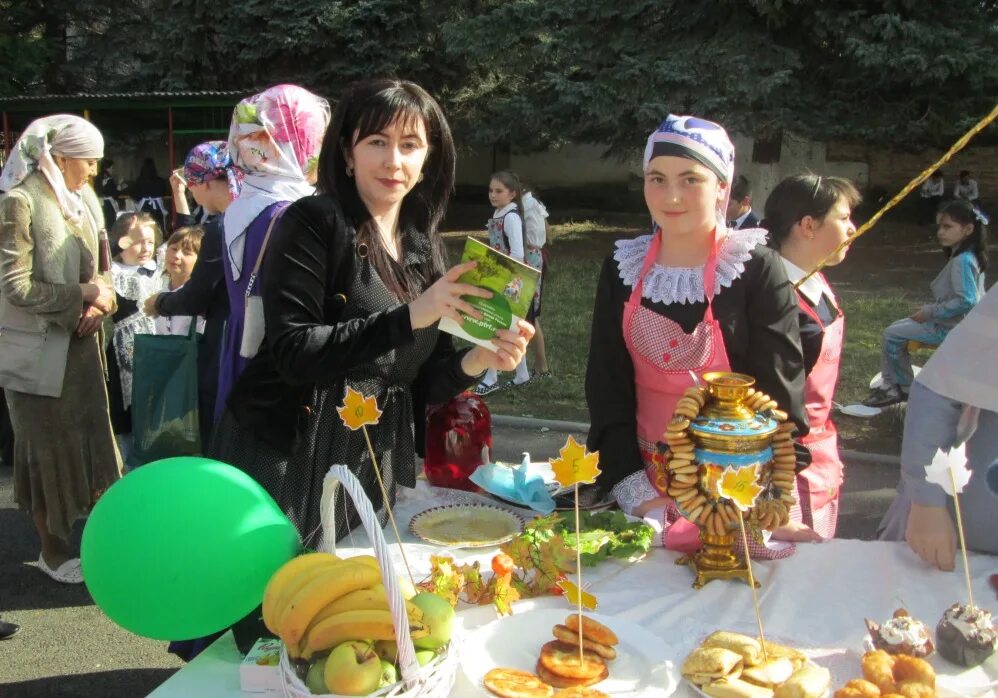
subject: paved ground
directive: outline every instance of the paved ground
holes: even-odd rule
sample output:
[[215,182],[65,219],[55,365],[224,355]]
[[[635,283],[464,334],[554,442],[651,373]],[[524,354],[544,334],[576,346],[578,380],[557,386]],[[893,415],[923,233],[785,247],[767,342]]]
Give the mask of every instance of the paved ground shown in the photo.
[[[5,698],[78,696],[108,698],[143,696],[168,678],[182,663],[165,651],[165,643],[139,638],[117,627],[97,610],[84,586],[70,587],[54,583],[33,567],[38,555],[37,539],[27,517],[13,508],[11,469],[0,466],[0,612],[3,618],[23,625],[23,631],[10,641],[0,642],[0,696]],[[848,473],[840,522],[841,537],[873,538],[877,522],[890,501],[897,478],[897,466],[847,461]],[[566,432],[496,426],[493,433],[497,459],[516,462],[524,449],[537,461],[555,455],[566,438]],[[81,525],[73,543],[78,546]]]

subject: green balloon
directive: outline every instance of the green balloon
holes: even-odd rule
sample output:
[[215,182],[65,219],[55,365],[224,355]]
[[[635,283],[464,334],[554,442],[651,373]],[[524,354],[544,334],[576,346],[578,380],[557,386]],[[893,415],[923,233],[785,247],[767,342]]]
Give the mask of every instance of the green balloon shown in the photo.
[[92,510],[82,535],[81,560],[84,580],[96,604],[114,622],[136,634],[159,640],[182,640],[198,638],[226,628],[247,615],[260,604],[266,584],[278,568],[301,551],[298,532],[267,492],[247,474],[227,464],[203,458],[178,457],[147,464],[129,473],[105,492]]

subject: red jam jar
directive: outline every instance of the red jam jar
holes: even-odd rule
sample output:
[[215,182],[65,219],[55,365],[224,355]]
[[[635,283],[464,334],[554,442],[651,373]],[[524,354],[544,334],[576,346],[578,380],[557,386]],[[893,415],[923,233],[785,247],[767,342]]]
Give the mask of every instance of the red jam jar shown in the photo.
[[447,403],[428,408],[426,418],[425,454],[423,465],[428,482],[434,486],[476,491],[480,489],[468,479],[479,466],[489,461],[492,447],[491,416],[484,399],[470,392],[464,392]]

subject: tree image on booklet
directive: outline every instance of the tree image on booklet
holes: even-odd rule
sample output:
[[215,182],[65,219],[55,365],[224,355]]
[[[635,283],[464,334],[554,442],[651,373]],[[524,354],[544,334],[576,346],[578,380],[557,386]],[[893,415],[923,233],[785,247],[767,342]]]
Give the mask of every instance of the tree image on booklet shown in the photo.
[[459,281],[487,289],[493,292],[492,298],[463,297],[483,315],[479,320],[467,316],[461,325],[446,317],[440,320],[439,329],[495,351],[496,347],[491,341],[499,329],[511,329],[517,320],[525,318],[531,305],[540,275],[540,271],[491,248],[486,243],[467,237],[461,262],[476,261],[476,267],[461,276]]

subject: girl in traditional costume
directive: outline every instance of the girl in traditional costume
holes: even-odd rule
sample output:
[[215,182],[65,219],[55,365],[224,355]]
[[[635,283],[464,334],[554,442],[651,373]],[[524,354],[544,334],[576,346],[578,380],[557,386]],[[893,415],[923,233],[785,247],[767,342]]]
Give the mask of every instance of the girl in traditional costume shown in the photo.
[[[822,274],[816,272],[796,288],[799,311],[800,336],[805,366],[805,403],[811,431],[800,441],[811,451],[811,465],[797,475],[797,503],[791,510],[791,529],[796,540],[817,540],[834,537],[839,509],[839,494],[843,479],[843,466],[838,453],[837,431],[830,417],[844,337],[844,315],[830,286]],[[779,251],[789,279],[795,285],[857,232],[850,215],[860,200],[859,191],[846,179],[806,174],[788,177],[776,186],[766,201],[764,224],[770,235],[770,245]],[[834,266],[844,259],[847,250],[843,249],[825,265]]]
[[[652,233],[619,242],[603,264],[595,301],[586,388],[591,424],[587,448],[600,451],[602,472],[597,485],[613,494],[625,512],[651,519],[662,526],[665,547],[689,551],[699,546],[698,527],[683,518],[666,492],[667,482],[654,461],[657,447],[682,393],[706,372],[734,370],[754,376],[757,388],[773,397],[797,425],[802,435],[809,431],[803,400],[804,376],[796,300],[779,257],[765,245],[766,231],[757,228],[732,231],[725,226],[725,214],[734,164],[734,149],[725,131],[717,124],[695,117],[670,115],[648,139],[644,156],[644,195],[653,223]],[[786,545],[765,554],[789,555]],[[807,453],[800,452],[800,467],[807,464]],[[767,550],[756,546],[756,555]]]

